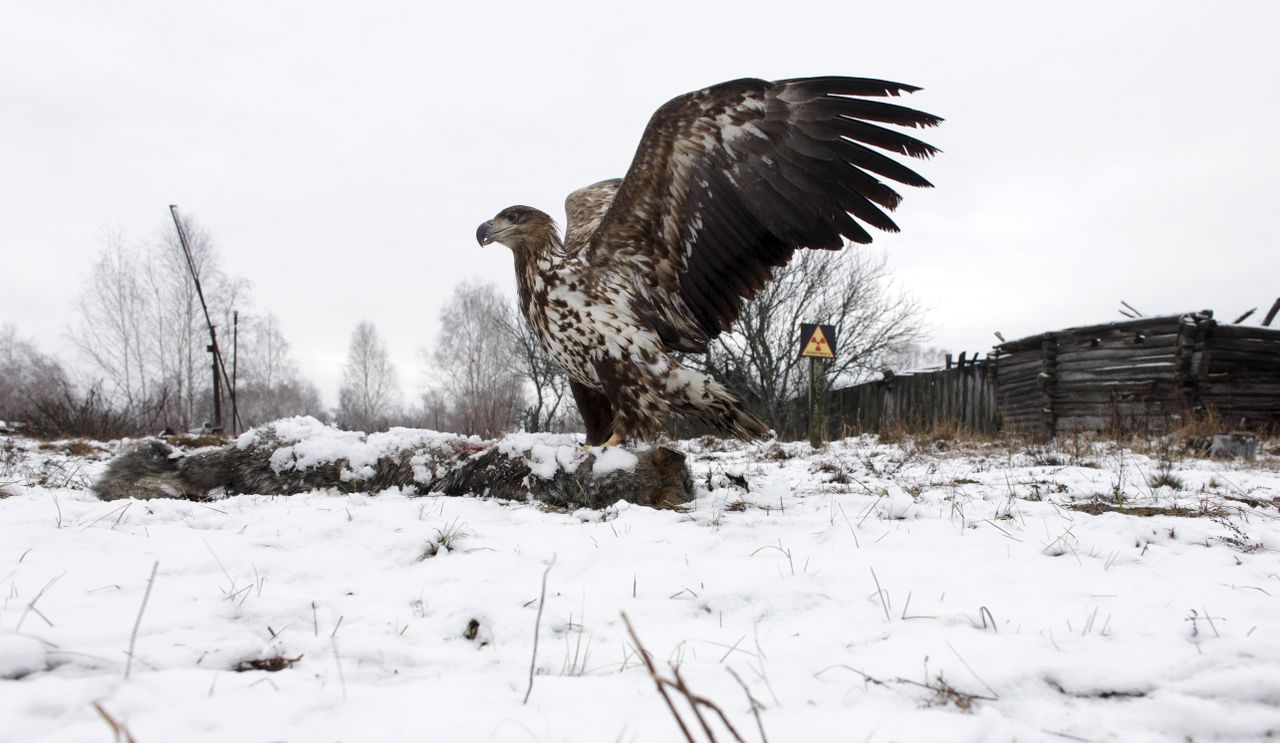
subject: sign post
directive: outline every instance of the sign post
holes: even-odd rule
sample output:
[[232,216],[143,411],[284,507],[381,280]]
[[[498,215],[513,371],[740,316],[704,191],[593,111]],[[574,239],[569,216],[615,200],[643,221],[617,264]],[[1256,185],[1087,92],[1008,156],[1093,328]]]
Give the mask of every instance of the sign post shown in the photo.
[[822,396],[817,393],[817,365],[822,361],[834,361],[836,348],[836,330],[835,325],[811,323],[800,323],[800,357],[809,359],[809,403],[808,430],[810,445],[816,449],[822,446],[825,430],[825,422],[823,414]]

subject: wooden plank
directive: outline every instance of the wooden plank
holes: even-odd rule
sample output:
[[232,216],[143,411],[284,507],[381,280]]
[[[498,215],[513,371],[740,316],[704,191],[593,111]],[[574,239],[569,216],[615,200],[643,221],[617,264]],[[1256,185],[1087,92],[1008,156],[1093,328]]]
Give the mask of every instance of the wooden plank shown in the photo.
[[1280,339],[1280,329],[1245,326],[1218,325],[1213,330],[1213,338],[1237,338]]
[[1067,351],[1075,352],[1085,350],[1123,349],[1147,347],[1165,347],[1175,345],[1179,334],[1175,331],[1147,334],[1134,333],[1097,338],[1079,337],[1067,337],[1058,339],[1058,347],[1059,353]]
[[1277,298],[1265,316],[1262,322],[1262,326],[1266,327],[1271,325],[1272,322],[1280,311],[1280,298]]
[[1174,346],[1152,349],[1141,345],[1130,349],[1093,349],[1081,351],[1060,351],[1057,357],[1059,367],[1068,364],[1106,360],[1119,360],[1134,363],[1143,363],[1147,361],[1167,360],[1171,361],[1176,359],[1176,350]]
[[1250,329],[1245,330],[1256,331],[1246,334],[1240,334],[1226,335],[1215,333],[1209,342],[1213,347],[1276,348],[1280,346],[1280,329]]
[[1071,385],[1081,383],[1114,384],[1126,384],[1134,381],[1153,380],[1174,380],[1178,378],[1177,371],[1171,364],[1160,367],[1144,367],[1141,374],[1137,374],[1131,369],[1126,368],[1116,369],[1101,369],[1086,371],[1066,371],[1059,375],[1059,386]]
[[1038,373],[1042,364],[1042,360],[1038,354],[1034,356],[1026,356],[1022,355],[1006,357],[997,362],[998,374],[1003,378],[1031,372]]

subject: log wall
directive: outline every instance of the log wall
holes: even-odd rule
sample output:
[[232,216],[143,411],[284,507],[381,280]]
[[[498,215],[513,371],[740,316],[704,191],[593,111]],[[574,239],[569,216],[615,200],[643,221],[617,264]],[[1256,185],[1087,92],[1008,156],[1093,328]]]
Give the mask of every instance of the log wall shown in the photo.
[[1192,367],[1198,404],[1204,409],[1213,411],[1228,424],[1239,427],[1268,427],[1280,429],[1280,330],[1256,327],[1220,325],[1210,329],[1196,364]]
[[1280,329],[1218,324],[1209,311],[1051,331],[998,345],[987,360],[940,371],[889,377],[833,392],[828,417],[834,431],[877,432],[895,428],[924,431],[943,426],[982,432],[1008,431],[1044,438],[1075,431],[1163,432],[1196,417],[1216,415],[1227,428],[1280,429]]

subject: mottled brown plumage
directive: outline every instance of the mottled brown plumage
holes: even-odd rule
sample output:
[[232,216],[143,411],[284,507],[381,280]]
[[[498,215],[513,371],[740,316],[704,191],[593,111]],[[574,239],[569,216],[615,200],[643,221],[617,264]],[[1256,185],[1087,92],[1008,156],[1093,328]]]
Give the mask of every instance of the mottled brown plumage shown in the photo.
[[566,201],[568,226],[562,243],[549,216],[531,207],[509,207],[477,230],[480,243],[501,242],[514,250],[522,310],[547,351],[568,372],[588,424],[588,442],[602,441],[599,420],[609,420],[610,439],[656,433],[667,410],[677,409],[746,439],[765,436],[768,427],[742,410],[737,400],[716,381],[679,365],[671,352],[705,352],[710,339],[730,328],[747,302],[799,248],[838,249],[846,242],[870,243],[867,225],[887,232],[899,229],[888,215],[902,199],[883,179],[926,188],[929,182],[885,153],[928,158],[936,148],[885,124],[915,128],[938,125],[940,118],[877,99],[917,90],[912,86],[862,78],[818,77],[771,82],[749,79],[728,82],[672,99],[652,116],[626,176],[576,190]]

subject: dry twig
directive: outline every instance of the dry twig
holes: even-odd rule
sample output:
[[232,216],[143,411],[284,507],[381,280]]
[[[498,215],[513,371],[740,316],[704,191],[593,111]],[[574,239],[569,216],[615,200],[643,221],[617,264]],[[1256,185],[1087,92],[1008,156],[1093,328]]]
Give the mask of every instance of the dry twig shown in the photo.
[[126,681],[129,677],[132,663],[134,656],[134,651],[137,635],[139,630],[142,617],[149,599],[158,568],[158,561],[153,564],[153,568],[150,575],[141,605],[131,633],[129,646],[124,674]]
[[528,685],[522,704],[526,704],[531,694],[536,666],[536,660],[540,630],[540,622],[545,601],[547,577],[556,560],[554,552],[552,558],[547,564],[542,577],[541,590],[535,624],[535,630]]
[[[716,741],[715,735],[700,708],[705,708],[715,713],[724,727],[729,731],[736,743],[746,743],[721,708],[712,701],[691,691],[677,668],[672,668],[674,679],[665,678],[659,675],[650,654],[640,641],[625,611],[622,617],[629,633],[655,684],[685,737],[689,743],[696,743],[688,726],[680,715],[666,690],[667,687],[674,688],[684,696],[707,738],[712,743]],[[767,742],[759,719],[755,701],[748,692],[748,698],[752,700],[753,707],[763,740]]]
[[132,735],[127,726],[117,720],[109,713],[104,708],[99,702],[94,702],[92,706],[110,727],[113,733],[114,739],[114,743],[136,743],[135,739]]

